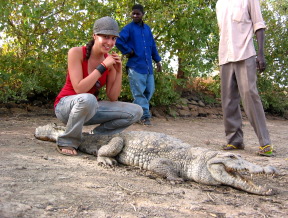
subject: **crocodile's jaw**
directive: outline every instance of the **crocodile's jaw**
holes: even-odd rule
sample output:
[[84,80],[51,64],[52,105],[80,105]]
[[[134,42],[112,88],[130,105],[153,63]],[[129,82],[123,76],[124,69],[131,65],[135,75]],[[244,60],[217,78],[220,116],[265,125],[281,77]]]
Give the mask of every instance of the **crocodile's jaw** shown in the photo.
[[223,154],[221,153],[213,158],[207,162],[208,166],[208,170],[210,171],[212,177],[221,184],[231,186],[245,191],[251,193],[259,195],[272,195],[276,193],[273,190],[263,186],[257,185],[251,180],[242,176],[239,172],[243,171],[247,172],[251,174],[273,174],[277,173],[276,169],[272,167],[266,167],[264,168],[244,160],[239,156],[233,154],[227,153]]

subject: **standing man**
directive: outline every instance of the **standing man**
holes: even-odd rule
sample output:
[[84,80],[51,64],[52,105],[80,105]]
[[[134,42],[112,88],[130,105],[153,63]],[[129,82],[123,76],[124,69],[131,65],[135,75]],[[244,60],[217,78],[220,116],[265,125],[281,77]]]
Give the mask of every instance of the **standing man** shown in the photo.
[[155,85],[153,72],[152,59],[156,62],[157,68],[157,72],[161,72],[161,58],[158,53],[154,39],[151,30],[149,26],[143,22],[144,10],[143,5],[137,4],[132,7],[132,16],[133,21],[124,27],[120,33],[120,37],[116,40],[116,46],[128,59],[126,66],[128,72],[128,76],[130,84],[130,88],[134,99],[133,103],[140,105],[143,109],[143,115],[140,122],[145,125],[151,125],[150,119],[151,115],[149,111],[149,102],[153,94],[155,89]]
[[[241,112],[240,107],[240,98],[241,96],[245,112],[259,140],[260,145],[258,155],[272,156],[272,146],[267,128],[265,115],[261,101],[258,92],[256,84],[257,78],[257,68],[261,74],[265,69],[264,46],[264,31],[266,27],[261,14],[259,0],[218,0],[216,7],[217,18],[220,31],[219,56],[220,71],[221,77],[221,96],[225,130],[228,144],[224,146],[224,150],[244,149]],[[253,42],[253,35],[256,35],[258,47],[257,57]]]

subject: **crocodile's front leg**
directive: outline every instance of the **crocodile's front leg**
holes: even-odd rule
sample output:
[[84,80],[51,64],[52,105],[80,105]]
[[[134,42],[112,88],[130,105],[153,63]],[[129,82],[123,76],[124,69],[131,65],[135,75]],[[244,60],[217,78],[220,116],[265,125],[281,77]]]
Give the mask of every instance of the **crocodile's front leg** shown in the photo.
[[111,166],[117,164],[117,162],[114,157],[118,155],[121,151],[124,145],[124,142],[122,138],[120,137],[115,137],[111,139],[108,144],[101,146],[101,147],[98,151],[97,155],[97,159],[98,163]]
[[183,179],[179,177],[179,172],[178,172],[176,164],[172,161],[168,159],[164,158],[157,158],[153,160],[152,160],[150,164],[150,170],[161,176],[165,178],[172,183],[181,183],[184,181]]

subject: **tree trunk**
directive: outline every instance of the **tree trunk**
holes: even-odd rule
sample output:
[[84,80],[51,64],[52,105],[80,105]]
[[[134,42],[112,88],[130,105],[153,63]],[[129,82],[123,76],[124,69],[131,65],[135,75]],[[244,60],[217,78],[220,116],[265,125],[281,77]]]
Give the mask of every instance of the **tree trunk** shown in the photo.
[[[182,58],[178,57],[178,68],[177,75],[177,79],[181,79],[180,80],[184,81],[185,77],[186,79],[184,71],[181,69],[183,69],[182,64],[183,60],[182,62]],[[177,84],[176,87],[176,91],[181,94],[180,95],[182,94],[184,88],[183,87],[183,83],[179,83],[181,84]]]

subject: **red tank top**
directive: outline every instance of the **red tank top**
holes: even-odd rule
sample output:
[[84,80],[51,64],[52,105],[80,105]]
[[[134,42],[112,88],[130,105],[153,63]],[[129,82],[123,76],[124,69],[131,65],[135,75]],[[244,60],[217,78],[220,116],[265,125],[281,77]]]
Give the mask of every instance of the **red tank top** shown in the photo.
[[[54,103],[54,108],[56,107],[62,97],[73,95],[75,95],[77,94],[74,89],[71,82],[69,72],[69,70],[66,77],[66,81],[64,86],[56,98],[55,102]],[[99,91],[102,86],[106,85],[107,76],[109,72],[110,71],[106,70],[96,83],[87,93],[93,94],[97,97]],[[84,46],[82,47],[83,57],[82,68],[83,74],[83,78],[87,77],[88,75],[88,60],[85,59],[86,55],[86,46]],[[106,58],[107,57],[107,53],[103,56]]]

